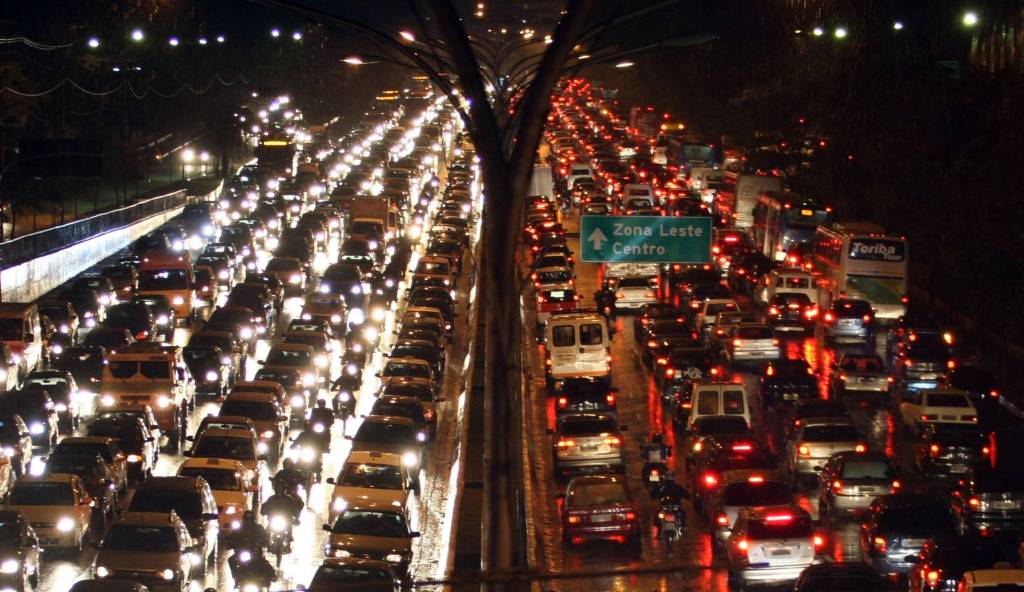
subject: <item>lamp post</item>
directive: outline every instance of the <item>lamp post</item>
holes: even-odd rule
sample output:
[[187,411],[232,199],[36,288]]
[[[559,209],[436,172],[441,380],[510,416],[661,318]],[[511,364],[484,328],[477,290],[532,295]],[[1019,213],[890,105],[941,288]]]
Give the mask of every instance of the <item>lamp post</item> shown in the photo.
[[191,167],[191,163],[195,160],[196,156],[195,151],[190,148],[184,148],[182,151],[182,180],[186,180],[186,169]]

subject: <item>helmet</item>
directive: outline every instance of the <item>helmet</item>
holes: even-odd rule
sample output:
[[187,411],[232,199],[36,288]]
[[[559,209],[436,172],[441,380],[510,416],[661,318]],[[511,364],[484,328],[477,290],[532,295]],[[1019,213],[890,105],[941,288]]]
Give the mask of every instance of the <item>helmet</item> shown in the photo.
[[243,521],[248,523],[255,522],[256,518],[254,512],[250,510],[246,510],[243,515]]
[[662,444],[663,442],[663,437],[661,433],[657,433],[653,435],[652,440],[652,444]]
[[318,399],[316,405],[319,408],[325,408],[326,406],[326,400],[324,399]]
[[283,469],[294,469],[295,467],[295,463],[293,459],[289,458],[285,458],[282,463]]

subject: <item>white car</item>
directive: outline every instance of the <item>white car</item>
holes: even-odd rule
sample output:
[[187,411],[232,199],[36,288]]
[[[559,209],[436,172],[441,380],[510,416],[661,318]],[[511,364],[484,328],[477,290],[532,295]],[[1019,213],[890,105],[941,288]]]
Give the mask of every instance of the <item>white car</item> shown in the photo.
[[729,298],[712,298],[704,301],[697,312],[695,320],[698,328],[703,332],[707,332],[715,322],[719,313],[735,312],[740,310],[739,304],[735,299]]
[[639,277],[626,277],[618,280],[615,286],[615,294],[616,298],[615,305],[616,310],[638,310],[644,305],[658,302],[657,293],[657,280],[653,278]]
[[916,432],[920,424],[933,422],[975,424],[978,420],[978,414],[967,393],[958,389],[924,389],[911,393],[909,397],[901,402],[899,408],[903,426]]

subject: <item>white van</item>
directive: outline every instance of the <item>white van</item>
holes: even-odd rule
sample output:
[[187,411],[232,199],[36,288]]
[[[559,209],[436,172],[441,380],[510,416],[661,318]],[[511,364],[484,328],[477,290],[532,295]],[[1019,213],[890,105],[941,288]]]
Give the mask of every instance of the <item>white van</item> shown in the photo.
[[559,382],[567,378],[608,376],[610,372],[610,338],[605,318],[596,312],[574,312],[563,314],[553,314],[545,325],[544,342],[545,368],[546,380],[549,388],[556,386]]
[[647,200],[649,205],[653,205],[655,200],[655,195],[651,184],[628,184],[623,187],[621,200],[624,204],[628,204],[633,200]]
[[727,415],[743,417],[748,426],[752,426],[751,410],[749,405],[750,397],[747,386],[741,382],[698,382],[693,389],[691,412],[688,419],[687,430],[691,427],[696,419],[700,417]]
[[806,295],[812,304],[819,304],[819,295],[814,276],[810,272],[792,269],[773,269],[765,276],[764,285],[758,290],[757,297],[760,303],[769,303],[776,293],[797,293]]
[[570,165],[567,177],[567,187],[571,190],[576,180],[593,177],[595,172],[593,168],[590,164],[582,163],[575,163]]

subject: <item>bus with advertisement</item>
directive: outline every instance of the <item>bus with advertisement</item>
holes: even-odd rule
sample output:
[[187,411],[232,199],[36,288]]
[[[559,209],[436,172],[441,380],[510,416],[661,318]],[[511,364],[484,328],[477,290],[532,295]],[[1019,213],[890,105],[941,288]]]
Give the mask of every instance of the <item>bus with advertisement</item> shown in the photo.
[[814,270],[817,279],[820,305],[828,307],[833,299],[840,297],[867,300],[875,310],[875,317],[880,320],[894,321],[905,314],[907,299],[909,250],[907,240],[903,237],[887,234],[881,226],[867,222],[836,222],[832,226],[818,226],[812,249]]
[[818,227],[831,225],[832,219],[832,208],[821,206],[812,200],[793,193],[785,192],[765,192],[760,195],[753,211],[753,220],[751,231],[756,248],[766,256],[776,261],[784,261],[793,247],[800,245],[809,245],[814,241]]
[[268,138],[262,140],[255,150],[258,168],[282,176],[290,176],[295,173],[297,166],[298,153],[295,146],[290,140],[283,138]]

